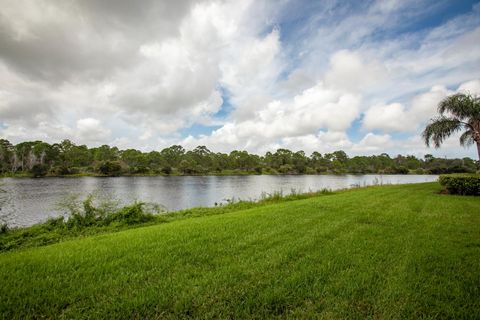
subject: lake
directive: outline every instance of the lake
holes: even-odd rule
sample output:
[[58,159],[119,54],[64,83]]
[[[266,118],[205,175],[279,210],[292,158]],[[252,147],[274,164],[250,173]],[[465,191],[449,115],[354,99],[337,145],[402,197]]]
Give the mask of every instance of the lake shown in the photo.
[[100,194],[104,197],[117,199],[123,204],[127,204],[137,200],[162,204],[170,211],[200,206],[213,206],[217,203],[226,203],[227,199],[255,200],[260,198],[263,193],[271,193],[275,191],[282,191],[285,195],[292,191],[301,192],[315,191],[325,188],[334,190],[338,189],[377,184],[395,184],[429,182],[437,180],[438,175],[287,175],[283,176],[257,175],[250,176],[206,176],[132,177],[86,177],[64,178],[41,178],[37,179],[21,178],[8,178],[0,179],[0,214],[0,219],[10,226],[27,226],[44,221],[50,217],[57,217],[65,214],[64,210],[58,209],[58,204],[69,196],[77,195],[82,199],[91,193]]

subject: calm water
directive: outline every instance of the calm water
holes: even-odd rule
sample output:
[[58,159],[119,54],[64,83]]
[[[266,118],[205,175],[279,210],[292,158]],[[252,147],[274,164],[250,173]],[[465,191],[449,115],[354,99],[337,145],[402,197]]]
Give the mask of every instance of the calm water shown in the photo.
[[270,193],[274,191],[281,191],[285,194],[290,193],[293,188],[298,192],[316,191],[323,188],[336,189],[347,188],[357,185],[413,183],[436,181],[438,176],[432,175],[306,175],[304,176],[232,176],[158,177],[119,177],[105,178],[91,177],[69,178],[15,179],[8,178],[0,179],[0,187],[3,191],[0,195],[0,219],[12,226],[26,226],[44,221],[49,217],[59,216],[65,214],[58,207],[59,203],[70,195],[78,195],[82,198],[91,192],[121,200],[124,204],[138,200],[163,204],[170,211],[199,206],[213,206],[217,203],[225,203],[226,199],[254,200],[259,198],[263,192]]

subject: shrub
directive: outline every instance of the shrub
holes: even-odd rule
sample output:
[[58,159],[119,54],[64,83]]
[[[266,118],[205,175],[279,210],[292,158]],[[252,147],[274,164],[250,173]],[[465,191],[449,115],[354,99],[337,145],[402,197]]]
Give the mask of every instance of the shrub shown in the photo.
[[117,161],[103,161],[98,165],[97,170],[102,174],[109,176],[117,176],[121,174],[122,168],[119,162]]
[[324,173],[328,171],[328,168],[324,166],[320,166],[315,168],[316,173]]
[[47,174],[49,169],[47,165],[41,164],[36,164],[31,168],[31,172],[33,175],[33,177],[43,177]]
[[312,175],[310,174],[316,174],[316,170],[310,167],[307,167],[306,172],[304,173],[308,174]]
[[130,173],[135,174],[145,174],[149,172],[151,168],[141,165],[137,166],[134,166],[129,168]]
[[409,173],[409,169],[403,166],[399,166],[394,168],[394,172],[397,174],[407,174]]
[[480,175],[476,174],[453,174],[451,175],[441,175],[439,179],[440,184],[445,187],[448,192],[452,194],[473,195],[480,196]]
[[167,166],[162,167],[161,171],[163,174],[170,175],[172,172],[172,167],[167,165]]
[[74,195],[66,198],[62,202],[57,205],[59,209],[65,210],[66,220],[62,217],[48,220],[45,224],[54,229],[63,228],[79,230],[90,227],[100,227],[107,226],[114,222],[121,225],[132,225],[150,221],[154,219],[154,215],[165,212],[165,208],[158,204],[152,203],[136,202],[121,208],[118,207],[119,203],[115,200],[104,196],[96,197],[92,194],[89,194],[84,201],[79,201],[78,197]]
[[145,208],[146,204],[141,202],[136,202],[131,205],[126,206],[120,209],[116,212],[109,215],[106,218],[107,223],[114,222],[112,221],[118,222],[129,225],[142,223],[153,220],[154,218],[153,214],[145,212]]
[[73,167],[69,168],[69,174],[79,174],[81,171],[79,167]]
[[293,168],[292,166],[288,164],[284,164],[279,167],[278,171],[283,174],[288,174],[293,172]]
[[89,195],[81,204],[71,202],[73,203],[70,206],[70,215],[66,223],[67,227],[72,228],[80,228],[85,227],[92,226],[101,222],[103,215],[104,217],[105,212],[94,206],[93,201],[93,195]]
[[70,170],[67,166],[61,165],[63,166],[56,166],[51,169],[51,172],[55,175],[66,175],[70,174]]

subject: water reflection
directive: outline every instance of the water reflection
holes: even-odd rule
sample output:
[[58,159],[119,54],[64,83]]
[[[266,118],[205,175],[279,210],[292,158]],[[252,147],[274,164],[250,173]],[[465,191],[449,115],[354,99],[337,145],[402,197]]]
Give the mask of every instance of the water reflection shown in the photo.
[[354,185],[361,186],[375,184],[390,184],[428,182],[437,180],[438,176],[434,175],[337,175],[271,176],[230,176],[166,177],[126,177],[104,178],[91,177],[69,178],[17,179],[6,178],[0,180],[1,188],[6,192],[0,192],[1,218],[11,226],[26,226],[43,221],[50,217],[58,216],[62,214],[57,208],[57,204],[68,195],[77,194],[82,198],[91,193],[100,193],[119,200],[124,204],[139,200],[163,204],[168,210],[176,210],[198,206],[212,206],[216,203],[221,203],[228,199],[234,199],[254,200],[259,198],[263,192],[270,193],[281,190],[284,194],[290,193],[293,189],[298,192],[314,191],[324,188],[334,189],[348,188]]

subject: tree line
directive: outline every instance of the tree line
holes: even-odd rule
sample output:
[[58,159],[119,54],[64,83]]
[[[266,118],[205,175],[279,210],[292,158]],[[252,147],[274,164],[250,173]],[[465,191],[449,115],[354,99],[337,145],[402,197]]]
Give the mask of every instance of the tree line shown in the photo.
[[159,151],[143,152],[133,149],[120,150],[116,147],[105,145],[89,148],[85,145],[77,145],[68,140],[53,144],[40,141],[29,141],[13,145],[8,140],[0,139],[0,175],[5,176],[27,175],[37,177],[43,176],[86,175],[106,175],[110,176],[123,175],[192,175],[215,174],[221,175],[248,174],[321,174],[325,173],[338,174],[349,173],[358,174],[377,173],[392,174],[423,173],[436,174],[462,172],[476,172],[479,168],[479,163],[469,158],[457,159],[437,158],[427,154],[422,160],[412,155],[391,157],[385,153],[378,155],[349,157],[343,150],[322,154],[314,151],[309,157],[302,151],[293,152],[287,149],[279,149],[274,152],[268,152],[262,156],[244,151],[235,150],[228,153],[214,153],[204,146],[199,146],[192,150],[185,150],[182,146],[174,145]]

